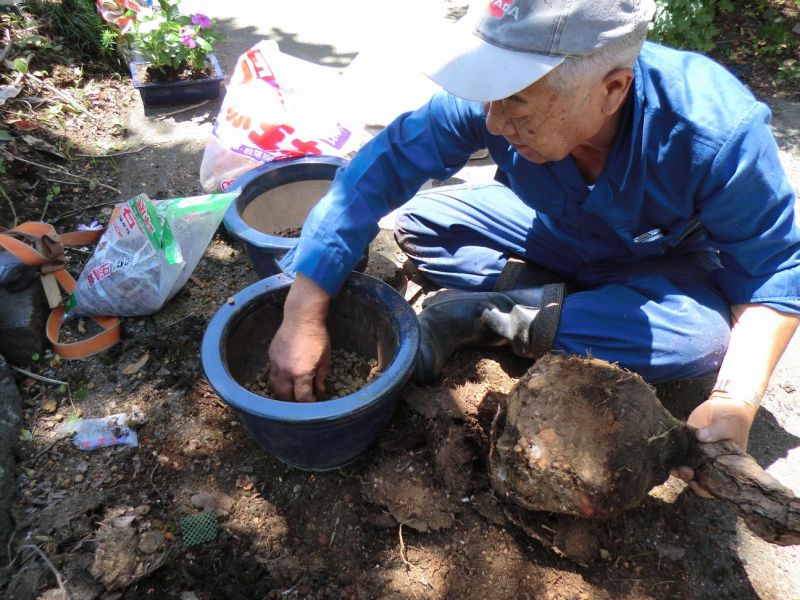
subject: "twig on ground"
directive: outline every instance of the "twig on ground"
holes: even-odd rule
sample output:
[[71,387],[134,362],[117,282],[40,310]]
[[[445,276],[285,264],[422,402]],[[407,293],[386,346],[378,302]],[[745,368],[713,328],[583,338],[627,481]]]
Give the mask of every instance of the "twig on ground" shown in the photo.
[[53,219],[51,221],[53,224],[58,222],[64,218],[85,212],[86,211],[95,208],[103,207],[105,206],[119,204],[119,200],[114,200],[90,205],[82,208],[66,211],[57,216]]
[[90,113],[90,112],[67,93],[57,88],[48,82],[40,79],[30,73],[25,73],[25,76],[58,96],[68,104],[94,121],[96,121],[96,117]]
[[46,98],[34,96],[26,96],[22,97],[8,98],[7,101],[24,103],[27,107],[28,110],[34,110],[34,103],[38,109],[38,106],[48,101],[52,102],[53,100]]
[[12,45],[10,34],[10,30],[8,28],[4,28],[4,39],[5,45],[2,51],[0,51],[0,64],[4,61]]
[[42,388],[34,397],[26,401],[28,404],[32,405],[38,398],[44,394],[47,390],[46,388]]
[[58,438],[36,454],[32,460],[32,466],[34,466],[40,457],[46,454],[56,446],[60,443],[65,440],[72,440],[73,435],[69,434]]
[[170,181],[171,182],[174,189],[182,196],[186,196],[187,194],[176,184],[172,174],[168,174]]
[[334,525],[333,529],[328,546],[330,548],[332,545],[335,538],[336,533],[340,518],[341,517],[337,516]]
[[400,556],[407,569],[409,569],[413,566],[407,559],[405,555],[405,545],[402,530],[403,526],[403,522],[399,526],[399,534],[400,552]]
[[89,183],[85,183],[80,181],[76,182],[65,181],[46,177],[43,177],[44,180],[49,182],[62,184],[66,185],[77,186],[89,187],[92,185]]
[[678,582],[674,580],[664,580],[666,581],[661,581],[654,584],[649,588],[648,592],[652,592],[654,588],[655,588],[660,585],[668,585],[673,584]]
[[7,567],[10,569],[16,559],[15,557],[12,557],[12,544],[15,536],[18,530],[18,526],[15,526],[13,530],[9,536],[7,544],[7,556],[9,560]]
[[203,106],[207,104],[210,101],[206,100],[200,103],[166,113],[164,113],[155,118],[158,120],[162,120],[168,117],[178,114],[190,111]]
[[169,323],[158,330],[152,335],[154,336],[159,335],[168,329],[190,317],[197,314],[197,309],[191,311],[185,315]]
[[16,213],[14,204],[12,201],[2,188],[0,188],[0,192],[6,200],[10,207],[13,219],[12,228],[16,227],[18,223],[18,217]]
[[76,544],[70,551],[70,553],[74,553],[82,547],[85,542],[90,541],[94,541],[93,533],[89,533],[79,540]]
[[137,149],[133,150],[123,151],[112,153],[98,155],[92,154],[84,154],[76,153],[72,155],[78,157],[97,159],[111,158],[124,155],[133,154],[140,152],[145,149],[151,146],[153,144],[146,144]]
[[72,399],[70,383],[42,376],[16,366],[8,364],[10,368],[30,377],[44,382],[61,385],[65,386],[69,402],[74,411],[75,407]]
[[78,179],[90,182],[94,181],[99,186],[111,190],[118,194],[122,194],[118,189],[103,183],[83,176],[72,173],[62,167],[52,167],[40,164],[17,156],[3,149],[2,152],[6,157],[28,164],[54,172],[57,172]]
[[56,578],[57,583],[64,599],[68,599],[71,597],[64,584],[64,578],[49,559],[40,548],[32,544],[23,544],[20,549],[30,549],[36,552],[42,559],[50,569]]
[[149,478],[149,482],[153,489],[158,495],[161,500],[162,505],[166,505],[166,500],[164,496],[160,490],[155,484],[153,480],[154,475],[159,466],[157,461],[150,473]]
[[12,369],[17,371],[34,379],[49,383],[55,384],[62,385],[69,387],[69,383],[61,380],[54,379],[39,375],[25,369],[9,364],[8,366]]
[[340,468],[336,470],[345,478],[352,479],[358,481],[362,485],[366,485],[365,479],[359,475],[356,475],[352,473],[348,473],[344,468]]
[[46,195],[45,202],[40,216],[38,221],[44,222],[46,212],[52,199],[54,195],[53,191],[49,191]]

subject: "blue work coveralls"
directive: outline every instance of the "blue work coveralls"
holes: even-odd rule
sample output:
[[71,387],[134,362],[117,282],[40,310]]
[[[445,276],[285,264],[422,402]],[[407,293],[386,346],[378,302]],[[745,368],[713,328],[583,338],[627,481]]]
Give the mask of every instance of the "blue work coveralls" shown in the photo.
[[578,291],[566,297],[552,349],[616,362],[654,383],[703,375],[718,369],[730,339],[730,304],[759,303],[786,313],[800,314],[800,231],[794,213],[795,196],[781,167],[776,143],[769,126],[770,111],[723,67],[700,55],[645,43],[635,66],[632,89],[607,164],[594,186],[587,186],[572,157],[538,166],[522,158],[503,137],[488,133],[483,105],[440,93],[418,110],[400,116],[356,154],[306,220],[298,246],[283,260],[286,271],[304,273],[333,296],[378,231],[377,220],[410,199],[428,179],[445,180],[459,170],[476,150],[487,147],[497,167],[496,184],[434,189],[416,196],[402,208],[396,224],[398,240],[424,273],[443,286],[479,290],[491,289],[509,256],[518,256],[544,267],[578,286]]

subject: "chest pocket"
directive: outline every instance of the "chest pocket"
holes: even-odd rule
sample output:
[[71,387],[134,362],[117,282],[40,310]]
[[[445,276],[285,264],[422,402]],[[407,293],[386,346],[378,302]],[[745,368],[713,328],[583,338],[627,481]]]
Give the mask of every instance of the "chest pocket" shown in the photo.
[[695,240],[702,236],[702,226],[697,219],[686,221],[679,221],[667,228],[654,227],[640,232],[636,230],[617,232],[625,236],[627,246],[638,256],[655,256],[662,255],[684,244]]

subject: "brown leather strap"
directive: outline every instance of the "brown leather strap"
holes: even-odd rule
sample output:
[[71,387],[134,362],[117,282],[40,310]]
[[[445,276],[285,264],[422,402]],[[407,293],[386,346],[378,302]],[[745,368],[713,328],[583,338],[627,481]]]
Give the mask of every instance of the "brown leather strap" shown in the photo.
[[[69,294],[73,292],[77,284],[75,280],[64,267],[64,245],[88,245],[97,241],[105,230],[75,231],[60,236],[50,224],[39,222],[26,222],[10,230],[3,229],[0,233],[0,247],[8,251],[25,264],[39,267],[42,274],[52,273],[61,287]],[[58,355],[66,359],[86,358],[109,348],[120,340],[120,321],[113,317],[93,317],[94,321],[103,328],[102,332],[90,338],[72,343],[58,342],[65,312],[63,306],[58,306],[51,311],[46,324],[46,335]]]

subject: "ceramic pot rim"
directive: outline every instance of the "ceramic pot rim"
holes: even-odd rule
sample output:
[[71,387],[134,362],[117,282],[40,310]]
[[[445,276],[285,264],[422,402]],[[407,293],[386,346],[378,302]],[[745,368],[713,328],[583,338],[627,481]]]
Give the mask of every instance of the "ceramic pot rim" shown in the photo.
[[[277,236],[259,231],[253,228],[244,221],[238,212],[238,199],[230,205],[224,216],[223,222],[228,232],[243,242],[256,248],[269,250],[274,252],[283,253],[292,249],[298,244],[298,238],[289,238]],[[265,163],[245,173],[233,182],[227,191],[241,190],[240,198],[245,195],[247,186],[264,174],[279,170],[297,168],[306,165],[334,166],[338,168],[343,167],[349,163],[346,159],[333,156],[306,156],[297,158],[278,160]]]

